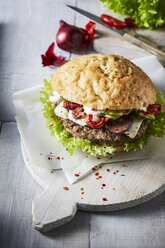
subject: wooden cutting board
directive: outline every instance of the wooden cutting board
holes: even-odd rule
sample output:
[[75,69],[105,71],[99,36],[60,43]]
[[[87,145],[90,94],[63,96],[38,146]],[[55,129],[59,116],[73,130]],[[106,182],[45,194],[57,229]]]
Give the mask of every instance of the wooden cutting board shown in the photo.
[[93,169],[93,172],[82,180],[72,185],[69,184],[62,170],[51,171],[47,169],[39,167],[32,162],[23,141],[21,141],[22,152],[25,163],[29,171],[34,178],[44,189],[43,193],[34,200],[32,205],[33,223],[35,228],[41,231],[46,232],[71,220],[78,209],[90,211],[113,211],[135,206],[143,203],[153,198],[165,190],[165,161],[161,159],[153,160],[149,159],[107,164],[101,167],[97,170]]

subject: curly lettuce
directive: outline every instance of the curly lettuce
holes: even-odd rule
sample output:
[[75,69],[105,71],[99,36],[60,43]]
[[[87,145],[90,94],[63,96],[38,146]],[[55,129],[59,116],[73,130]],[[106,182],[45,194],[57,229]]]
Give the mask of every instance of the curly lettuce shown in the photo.
[[40,93],[41,93],[40,101],[43,103],[43,114],[46,120],[46,125],[50,130],[52,136],[55,136],[58,141],[61,142],[66,149],[69,153],[71,155],[73,154],[75,150],[79,147],[84,151],[86,151],[92,155],[96,156],[97,155],[101,155],[106,156],[107,154],[111,154],[115,152],[115,148],[112,146],[105,146],[107,145],[101,146],[99,145],[86,139],[82,139],[74,137],[68,132],[67,132],[61,124],[57,116],[55,115],[54,110],[52,107],[52,104],[50,100],[49,101],[49,97],[53,92],[53,90],[51,86],[51,81],[44,79],[45,84]]
[[141,148],[142,150],[143,144],[147,144],[148,139],[150,136],[159,137],[163,137],[165,134],[165,102],[164,93],[162,92],[157,92],[157,98],[156,102],[157,104],[161,104],[161,108],[162,110],[160,115],[156,116],[154,120],[150,122],[149,126],[147,129],[146,133],[139,139],[132,142],[126,143],[123,145],[125,146],[124,149],[125,151],[129,151],[130,149],[134,149],[135,151],[139,148]]
[[100,0],[106,6],[113,11],[122,15],[126,15],[135,18],[137,26],[140,27],[147,28],[151,29],[156,28],[165,24],[165,1],[163,0],[113,0]]
[[[43,116],[45,117],[46,121],[46,125],[50,130],[52,136],[55,136],[58,141],[61,142],[66,149],[69,153],[71,155],[73,154],[75,150],[79,147],[84,151],[86,151],[92,155],[97,156],[95,155],[100,155],[105,156],[109,154],[111,154],[115,152],[116,148],[112,146],[103,145],[99,145],[91,141],[86,139],[82,139],[74,137],[68,132],[67,132],[61,124],[58,118],[54,113],[54,109],[50,100],[49,101],[49,96],[53,94],[53,90],[51,86],[51,82],[52,81],[44,79],[45,84],[40,93],[41,93],[40,101],[42,102],[43,106]],[[152,121],[146,133],[138,140],[133,142],[127,143],[124,144],[124,148],[127,152],[131,149],[137,150],[138,148],[142,148],[143,144],[146,144],[147,142],[148,137],[152,135],[156,137],[162,137],[165,133],[165,102],[164,95],[162,92],[158,92],[157,97],[157,103],[160,103],[162,106],[162,113],[156,117],[154,121]]]

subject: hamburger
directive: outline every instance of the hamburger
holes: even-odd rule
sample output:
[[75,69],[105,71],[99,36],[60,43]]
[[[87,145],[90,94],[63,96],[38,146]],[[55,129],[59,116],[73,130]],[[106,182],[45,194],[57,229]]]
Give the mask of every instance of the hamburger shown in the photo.
[[132,149],[136,150],[146,144],[150,136],[162,137],[165,133],[165,101],[163,92],[158,92],[150,78],[138,67],[133,63],[122,56],[116,55],[93,54],[79,57],[68,62],[59,68],[50,81],[45,80],[45,85],[41,92],[41,101],[43,104],[43,110],[46,121],[47,127],[51,130],[51,134],[66,147],[66,149],[71,155],[79,147],[84,151],[86,151],[93,155],[101,155],[105,156],[123,150],[128,151]]

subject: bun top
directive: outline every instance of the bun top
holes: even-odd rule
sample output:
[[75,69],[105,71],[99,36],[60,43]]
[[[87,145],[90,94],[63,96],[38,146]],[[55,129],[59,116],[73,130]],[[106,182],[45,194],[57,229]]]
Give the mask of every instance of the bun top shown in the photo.
[[52,87],[63,97],[67,100],[73,102],[84,105],[88,107],[100,110],[108,108],[112,110],[129,109],[146,107],[150,104],[153,104],[156,100],[156,90],[150,78],[138,67],[130,61],[121,56],[115,55],[91,54],[76,58],[61,66],[55,74],[52,81]]

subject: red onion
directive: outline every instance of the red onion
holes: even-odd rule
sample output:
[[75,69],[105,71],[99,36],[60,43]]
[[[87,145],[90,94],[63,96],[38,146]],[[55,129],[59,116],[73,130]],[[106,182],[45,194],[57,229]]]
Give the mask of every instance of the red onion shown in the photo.
[[75,119],[81,119],[86,115],[84,111],[83,107],[78,107],[72,111],[72,114]]
[[[118,134],[121,134],[127,131],[128,131],[132,124],[132,120],[131,118],[122,118],[121,116],[120,120],[119,120],[115,122],[117,123],[113,125],[112,126],[110,121],[107,125],[107,129],[108,128],[110,132]],[[121,122],[119,121],[123,119],[123,122]]]
[[84,29],[71,25],[70,25],[65,22],[61,20],[60,23],[60,27],[57,33],[56,38],[57,45],[62,49],[73,53],[78,53],[84,49],[87,45],[89,45],[94,36],[95,32],[95,26],[96,24],[92,22],[90,22],[86,25],[86,29]]

